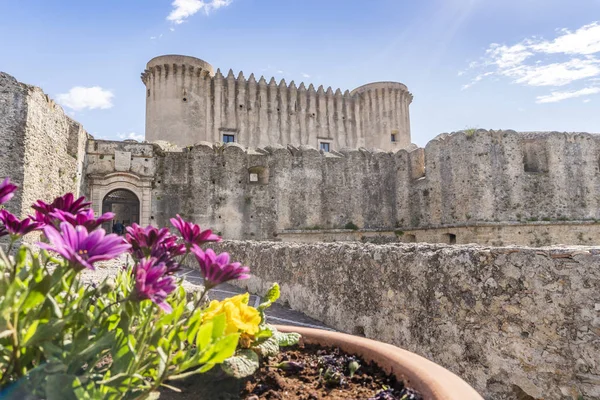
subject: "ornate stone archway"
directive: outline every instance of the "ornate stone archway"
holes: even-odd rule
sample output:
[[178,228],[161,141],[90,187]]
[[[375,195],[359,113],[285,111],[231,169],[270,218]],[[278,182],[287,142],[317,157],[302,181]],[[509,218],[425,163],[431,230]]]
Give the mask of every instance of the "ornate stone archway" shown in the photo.
[[151,191],[153,178],[145,177],[140,177],[135,174],[127,172],[116,172],[104,175],[88,175],[89,189],[89,194],[88,198],[91,199],[94,212],[98,215],[102,214],[103,201],[108,194],[119,189],[124,189],[133,193],[139,200],[139,224],[145,226],[151,224]]

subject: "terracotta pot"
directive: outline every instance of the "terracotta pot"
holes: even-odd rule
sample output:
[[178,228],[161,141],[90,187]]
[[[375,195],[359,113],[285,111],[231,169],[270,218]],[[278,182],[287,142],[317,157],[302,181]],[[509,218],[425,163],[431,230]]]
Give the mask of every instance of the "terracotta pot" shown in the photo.
[[394,346],[369,339],[331,331],[292,326],[275,326],[280,332],[296,332],[301,334],[304,343],[338,347],[347,353],[359,356],[367,362],[372,361],[388,373],[392,373],[409,387],[417,391],[427,400],[484,400],[481,396],[470,386],[458,376],[438,365],[418,355]]

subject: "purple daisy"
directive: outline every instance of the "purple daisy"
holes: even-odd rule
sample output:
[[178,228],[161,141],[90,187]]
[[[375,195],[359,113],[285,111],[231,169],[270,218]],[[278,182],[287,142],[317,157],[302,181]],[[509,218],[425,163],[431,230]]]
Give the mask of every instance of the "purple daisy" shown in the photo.
[[211,230],[206,230],[202,231],[199,225],[189,222],[187,222],[177,214],[175,218],[170,219],[171,224],[179,231],[183,239],[187,244],[188,248],[195,244],[198,245],[209,242],[218,242],[222,239],[217,235],[213,234]]
[[73,214],[77,213],[91,204],[90,202],[85,202],[85,197],[81,197],[75,200],[73,193],[68,193],[60,197],[55,198],[52,203],[48,204],[40,200],[39,200],[31,206],[36,212],[36,221],[48,224],[52,223],[52,218],[49,214],[57,210],[59,210]]
[[105,222],[112,220],[115,214],[111,212],[108,212],[96,218],[92,209],[83,209],[74,214],[69,212],[58,209],[49,213],[50,217],[62,222],[67,222],[74,226],[80,225],[85,227],[89,231],[94,230]]
[[105,261],[115,258],[132,247],[116,234],[106,234],[103,229],[98,229],[90,233],[84,226],[78,226],[74,227],[70,224],[66,222],[61,222],[58,230],[51,226],[46,226],[43,231],[50,243],[39,243],[38,245],[44,249],[56,252],[66,259],[71,267],[77,270],[90,269],[95,271],[94,263],[100,261]]
[[11,183],[10,184],[10,180],[7,176],[4,180],[0,185],[0,204],[3,204],[7,202],[14,196],[14,192],[17,190],[17,186]]
[[[0,210],[0,222],[2,222],[8,234],[16,237],[23,236],[35,230],[41,229],[43,224],[35,221],[28,217],[22,220],[20,220],[15,216],[6,210]],[[2,235],[0,232],[0,236]]]
[[135,223],[131,226],[126,228],[127,233],[126,238],[127,242],[131,244],[131,248],[130,252],[139,259],[150,256],[153,248],[164,241],[170,234],[168,228],[159,229],[150,225],[144,228]]
[[169,294],[173,292],[176,288],[175,282],[173,276],[166,274],[167,270],[167,266],[163,263],[154,258],[143,259],[136,267],[135,274],[135,290],[133,298],[140,300],[148,299],[155,303],[167,313],[172,312],[172,307],[165,301]]
[[248,279],[250,270],[247,266],[243,266],[239,262],[230,263],[230,257],[228,253],[222,253],[218,255],[211,249],[204,251],[195,245],[191,251],[195,256],[203,276],[205,286],[209,289],[227,281],[236,280]]

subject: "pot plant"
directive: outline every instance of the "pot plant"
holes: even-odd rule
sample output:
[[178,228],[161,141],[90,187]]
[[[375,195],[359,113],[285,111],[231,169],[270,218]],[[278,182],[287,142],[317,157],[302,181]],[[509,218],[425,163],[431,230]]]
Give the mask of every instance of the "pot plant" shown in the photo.
[[484,400],[479,394],[461,378],[440,366],[418,355],[392,345],[365,338],[342,333],[310,328],[291,326],[285,326],[275,325],[279,332],[295,332],[301,335],[301,343],[338,348],[347,353],[358,356],[366,362],[372,362],[382,368],[385,372],[393,375],[407,386],[413,389],[425,399],[440,400]]

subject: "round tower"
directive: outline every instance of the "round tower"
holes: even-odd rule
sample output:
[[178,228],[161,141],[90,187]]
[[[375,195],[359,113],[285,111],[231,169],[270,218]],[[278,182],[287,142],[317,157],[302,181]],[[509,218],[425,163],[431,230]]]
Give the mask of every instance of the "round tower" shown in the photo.
[[163,55],[151,59],[147,64],[145,71],[141,74],[141,78],[146,87],[146,120],[145,135],[147,141],[164,140],[182,147],[207,139],[205,125],[207,109],[207,95],[210,91],[210,78],[214,75],[213,68],[209,63],[193,57],[178,55]]
[[413,97],[404,84],[397,82],[378,82],[366,84],[355,89],[350,93],[356,100],[359,106],[360,129],[365,141],[365,148],[376,148],[386,151],[396,151],[408,147],[411,143],[409,107]]

